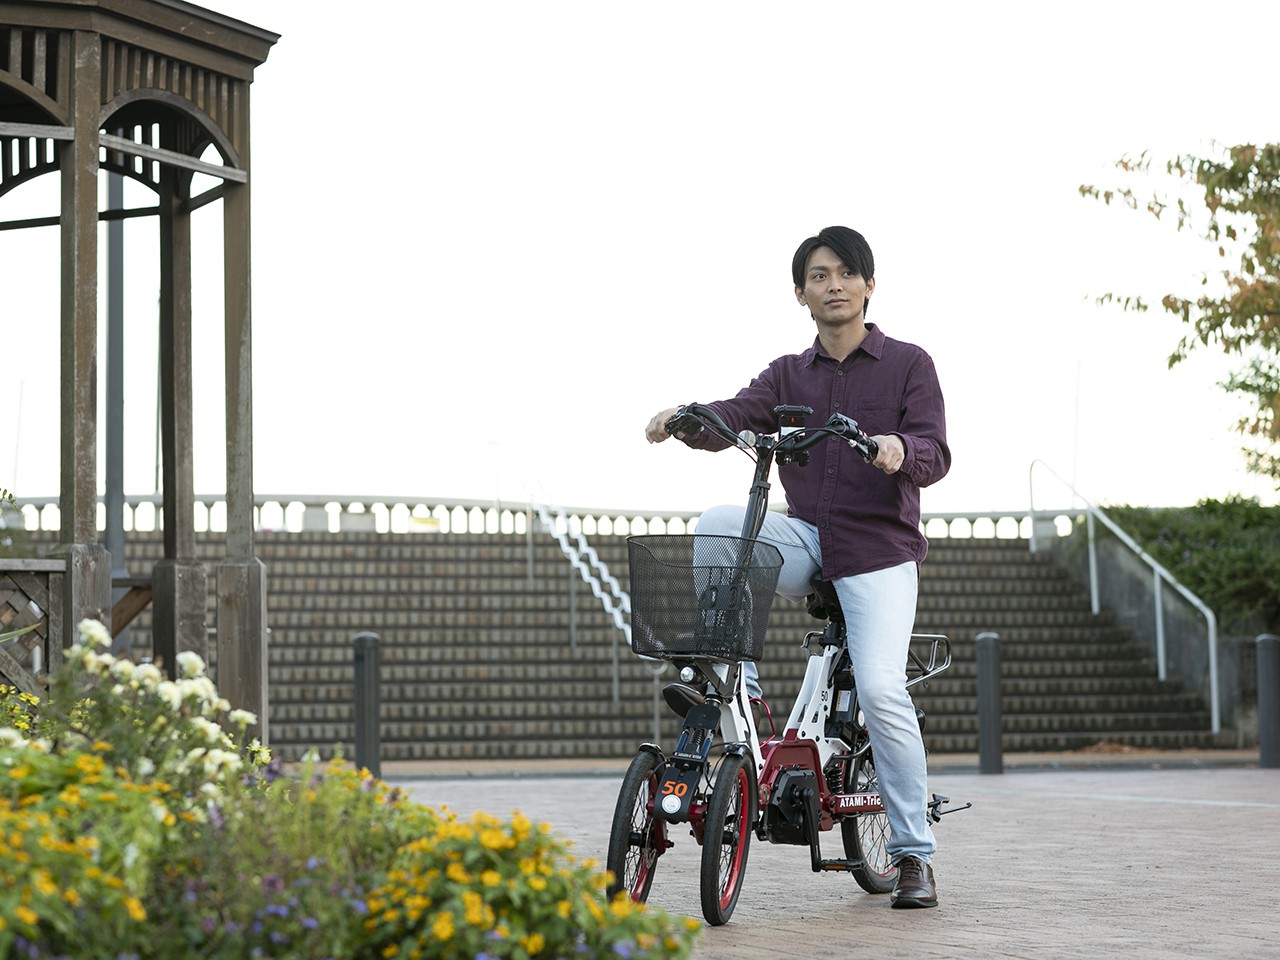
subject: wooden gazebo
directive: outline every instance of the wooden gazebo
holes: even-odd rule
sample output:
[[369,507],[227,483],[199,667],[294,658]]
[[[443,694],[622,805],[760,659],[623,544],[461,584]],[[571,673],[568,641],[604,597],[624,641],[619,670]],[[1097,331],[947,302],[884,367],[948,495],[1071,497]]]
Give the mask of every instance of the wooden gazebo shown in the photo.
[[[81,618],[92,617],[112,625],[112,559],[99,539],[96,520],[97,432],[98,223],[110,217],[155,216],[159,227],[161,413],[164,555],[151,572],[132,581],[132,593],[117,604],[115,628],[151,597],[156,656],[171,666],[182,649],[207,655],[208,572],[196,558],[192,453],[191,212],[209,202],[222,202],[224,235],[227,534],[225,556],[217,562],[217,687],[233,705],[257,712],[266,737],[266,587],[264,566],[254,553],[251,363],[250,232],[250,89],[255,68],[264,62],[278,35],[181,0],[0,0],[0,219],[5,193],[33,178],[57,172],[62,184],[59,216],[0,223],[0,230],[59,225],[61,236],[60,544],[48,559],[7,562],[10,594],[27,592],[23,615],[34,605],[47,613],[38,630],[23,637],[31,663],[0,649],[0,671],[21,687],[33,685],[35,665],[55,666]],[[131,177],[155,191],[157,206],[108,212],[98,210],[100,170]],[[194,197],[190,193],[196,172],[216,178],[218,185]]]

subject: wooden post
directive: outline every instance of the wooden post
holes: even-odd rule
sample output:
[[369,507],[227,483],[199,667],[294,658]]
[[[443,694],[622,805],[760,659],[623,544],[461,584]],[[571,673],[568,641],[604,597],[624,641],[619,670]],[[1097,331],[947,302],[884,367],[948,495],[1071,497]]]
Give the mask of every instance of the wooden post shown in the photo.
[[204,566],[196,560],[194,517],[191,313],[191,217],[182,205],[183,187],[190,176],[174,168],[166,168],[161,174],[160,205],[160,372],[164,558],[155,565],[152,579],[153,603],[153,642],[155,655],[172,674],[178,651],[192,651],[208,662],[208,639],[205,619],[208,585]]
[[63,62],[67,74],[69,113],[75,139],[59,143],[61,175],[61,471],[60,486],[61,542],[51,555],[66,562],[62,645],[75,642],[77,623],[90,617],[109,624],[111,603],[111,563],[109,554],[97,538],[97,321],[98,189],[100,46],[98,35],[76,29],[70,33],[70,53]]
[[[223,199],[226,416],[227,523],[226,557],[217,567],[218,613],[218,650],[216,671],[219,690],[234,707],[249,710],[259,717],[258,733],[264,744],[268,742],[266,567],[254,555],[254,515],[252,425],[250,177],[244,184],[227,183]],[[247,84],[234,87],[231,115],[236,119],[232,139],[240,148],[242,168],[249,173],[249,88]]]

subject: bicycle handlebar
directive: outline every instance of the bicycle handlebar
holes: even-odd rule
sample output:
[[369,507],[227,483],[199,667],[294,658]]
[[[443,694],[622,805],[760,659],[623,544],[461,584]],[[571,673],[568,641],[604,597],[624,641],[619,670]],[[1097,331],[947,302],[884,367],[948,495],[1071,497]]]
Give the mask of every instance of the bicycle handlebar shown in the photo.
[[[854,419],[835,412],[822,427],[802,427],[791,430],[771,445],[771,449],[788,456],[802,453],[826,437],[835,436],[842,438],[868,463],[873,461],[878,453],[878,444],[863,431]],[[663,425],[669,434],[683,433],[692,436],[707,428],[731,445],[749,449],[759,445],[762,438],[753,435],[751,439],[733,432],[711,408],[697,403],[690,403],[680,407]]]

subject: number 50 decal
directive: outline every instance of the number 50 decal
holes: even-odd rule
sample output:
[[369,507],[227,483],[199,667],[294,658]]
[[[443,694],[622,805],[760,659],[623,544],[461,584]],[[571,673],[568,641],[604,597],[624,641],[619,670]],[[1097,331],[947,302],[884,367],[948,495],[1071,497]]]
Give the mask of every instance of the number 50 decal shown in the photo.
[[662,786],[662,795],[673,795],[681,799],[688,791],[688,784],[682,781],[665,781]]

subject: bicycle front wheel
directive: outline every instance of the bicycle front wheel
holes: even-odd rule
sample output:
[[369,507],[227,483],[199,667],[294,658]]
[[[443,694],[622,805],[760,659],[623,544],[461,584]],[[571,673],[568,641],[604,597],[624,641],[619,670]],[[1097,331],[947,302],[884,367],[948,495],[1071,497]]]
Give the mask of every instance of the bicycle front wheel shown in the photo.
[[[887,814],[882,810],[876,813],[863,813],[848,817],[841,822],[842,836],[846,857],[862,865],[851,872],[862,890],[875,894],[889,893],[893,888],[897,877],[897,869],[890,860],[887,848],[892,833]],[[872,752],[868,749],[847,764],[844,793],[879,793],[879,784]]]
[[728,921],[736,905],[745,873],[751,837],[757,811],[757,786],[754,763],[747,757],[729,754],[721,762],[707,806],[703,830],[700,880],[702,909],[705,919],[712,925],[722,925]]
[[657,769],[660,758],[647,751],[641,751],[632,761],[624,777],[615,809],[608,850],[606,867],[614,875],[607,892],[611,898],[624,889],[633,901],[644,902],[649,894],[658,856],[667,848],[665,821],[655,816],[653,807],[658,783]]

